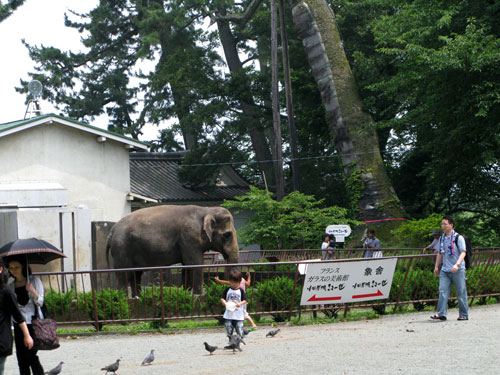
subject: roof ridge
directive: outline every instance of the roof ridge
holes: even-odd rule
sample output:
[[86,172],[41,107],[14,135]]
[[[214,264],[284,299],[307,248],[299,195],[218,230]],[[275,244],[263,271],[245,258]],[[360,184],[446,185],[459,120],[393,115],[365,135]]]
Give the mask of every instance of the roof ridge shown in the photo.
[[87,128],[105,133],[124,139],[142,144],[149,147],[149,143],[127,136],[123,134],[94,126],[87,123],[52,113],[49,113],[28,119],[20,120],[2,124],[0,124],[0,133],[13,128],[24,125],[29,124],[33,122],[42,120],[47,118],[54,117],[58,119],[67,121],[77,125],[80,125]]

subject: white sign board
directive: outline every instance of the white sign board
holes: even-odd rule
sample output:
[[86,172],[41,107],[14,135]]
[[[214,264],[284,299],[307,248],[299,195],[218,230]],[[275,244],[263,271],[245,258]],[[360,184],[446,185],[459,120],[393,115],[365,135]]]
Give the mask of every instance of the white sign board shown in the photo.
[[334,304],[340,303],[355,302],[384,299],[389,298],[397,258],[381,259],[376,258],[362,261],[308,263],[301,300],[301,305]]
[[349,225],[330,225],[326,227],[326,233],[331,234],[333,234],[338,242],[344,242],[345,238],[351,234],[351,229]]

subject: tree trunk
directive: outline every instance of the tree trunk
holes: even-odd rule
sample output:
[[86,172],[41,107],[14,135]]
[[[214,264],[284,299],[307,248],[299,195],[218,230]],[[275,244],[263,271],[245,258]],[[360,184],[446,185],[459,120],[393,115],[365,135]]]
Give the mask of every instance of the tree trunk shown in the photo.
[[[189,110],[184,102],[184,93],[186,89],[178,87],[175,82],[169,82],[171,88],[173,100],[177,108],[175,113],[179,121],[184,142],[184,146],[187,151],[196,148],[198,140],[198,136],[192,128],[185,122],[189,114]],[[157,69],[161,69],[160,67],[168,63],[169,58],[172,51],[170,47],[170,27],[163,27],[160,31],[160,38],[161,54]]]
[[294,23],[303,42],[311,67],[325,106],[330,127],[333,133],[337,151],[341,158],[345,174],[349,177],[356,179],[356,170],[360,175],[360,186],[361,190],[358,202],[360,220],[371,220],[403,217],[404,211],[387,175],[380,153],[376,131],[371,116],[362,110],[362,101],[342,44],[333,13],[324,0],[310,0],[306,1],[293,1],[293,15]]
[[[242,110],[247,119],[247,125],[249,134],[258,164],[260,171],[265,174],[265,178],[270,187],[275,185],[273,162],[271,162],[272,158],[268,142],[262,130],[259,129],[258,114],[255,105],[250,98],[248,101],[240,100]],[[228,21],[218,20],[217,23],[219,35],[229,69],[233,73],[238,73],[243,69],[242,64],[237,51],[236,42],[229,26]],[[250,92],[250,87],[247,91]]]

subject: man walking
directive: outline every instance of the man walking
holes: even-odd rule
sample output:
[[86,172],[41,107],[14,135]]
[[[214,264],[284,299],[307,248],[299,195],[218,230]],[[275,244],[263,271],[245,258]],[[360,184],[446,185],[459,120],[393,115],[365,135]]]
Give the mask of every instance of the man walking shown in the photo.
[[[466,255],[466,249],[465,238],[454,231],[455,220],[450,216],[445,216],[442,220],[441,226],[443,233],[439,241],[439,253],[437,254],[434,272],[436,276],[440,276],[438,308],[437,314],[431,316],[431,319],[447,320],[447,305],[452,283],[454,284],[457,294],[459,309],[458,321],[468,320],[468,302],[466,286],[465,264],[464,259]],[[438,267],[442,264],[441,271]]]
[[363,258],[378,258],[382,257],[382,252],[378,249],[380,249],[380,241],[375,235],[375,230],[371,229],[370,228],[367,232],[367,237],[363,243],[363,248],[367,249],[363,252]]

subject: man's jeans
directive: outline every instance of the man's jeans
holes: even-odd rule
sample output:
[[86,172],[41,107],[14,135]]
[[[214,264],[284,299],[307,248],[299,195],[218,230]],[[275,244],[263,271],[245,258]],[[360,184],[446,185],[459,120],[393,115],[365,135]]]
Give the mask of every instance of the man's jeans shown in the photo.
[[466,286],[465,270],[459,270],[455,273],[449,272],[445,272],[441,269],[439,276],[440,281],[439,284],[439,292],[438,309],[437,314],[440,316],[447,316],[447,311],[448,299],[450,294],[452,281],[455,286],[457,294],[459,309],[459,316],[468,318],[468,300]]

